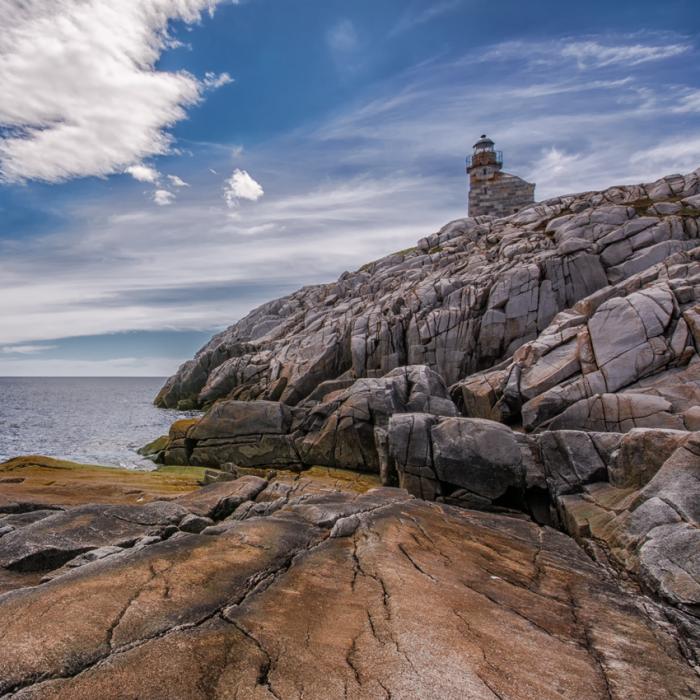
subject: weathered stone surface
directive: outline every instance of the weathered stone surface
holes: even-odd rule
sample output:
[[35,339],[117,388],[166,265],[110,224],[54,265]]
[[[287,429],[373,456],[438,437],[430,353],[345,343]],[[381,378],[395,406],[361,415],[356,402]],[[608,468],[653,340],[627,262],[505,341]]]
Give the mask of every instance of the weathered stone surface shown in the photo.
[[[241,521],[216,536],[187,535],[87,564],[40,586],[17,591],[0,597],[0,690],[22,700],[129,696],[152,699],[279,698],[477,698],[509,697],[576,698],[628,697],[687,698],[700,692],[698,678],[681,655],[671,633],[654,621],[566,536],[522,520],[396,498],[400,491],[367,493],[366,512],[343,515],[347,511],[321,499],[303,513],[294,504],[272,516]],[[26,626],[40,615],[41,624]]]
[[608,481],[608,465],[601,455],[592,434],[573,430],[544,432],[537,441],[541,452],[545,475],[550,494],[555,499],[560,495],[581,492],[585,484],[598,481]]
[[211,484],[189,494],[177,498],[175,502],[194,514],[203,517],[219,519],[229,516],[240,505],[246,501],[254,500],[257,495],[265,489],[268,484],[267,480],[253,475],[247,475],[232,481],[227,481]]
[[292,418],[288,407],[278,402],[266,401],[253,401],[249,402],[235,401],[221,401],[212,407],[202,419],[195,421],[187,432],[187,438],[198,441],[213,438],[221,438],[270,434],[275,435],[288,433]]
[[617,285],[609,287],[581,300],[571,311],[559,314],[538,338],[521,346],[504,366],[465,378],[451,388],[451,393],[460,408],[470,415],[523,423],[525,429],[575,429],[625,431],[635,427],[694,429],[696,417],[693,409],[700,400],[700,360],[692,331],[700,286],[688,287],[686,280],[700,274],[700,248],[675,257]]
[[16,513],[28,517],[30,512],[93,503],[135,505],[157,500],[172,498],[196,489],[204,474],[204,470],[196,468],[183,469],[164,467],[148,472],[111,468],[73,463],[42,456],[28,456],[12,459],[0,465],[0,515]]
[[619,444],[619,450],[609,464],[608,469],[611,484],[623,488],[633,487],[640,488],[646,485],[654,476],[663,464],[687,438],[687,433],[681,431],[650,429],[634,429],[621,437]]
[[142,506],[118,506],[86,505],[76,507],[64,512],[60,512],[16,530],[0,538],[0,567],[18,571],[38,571],[52,569],[89,550],[108,545],[117,546],[129,546],[146,533],[158,531],[177,524],[188,512],[182,507],[173,503],[156,502]]
[[181,439],[171,433],[171,440],[165,451],[165,460],[167,464],[174,457],[178,463],[206,466],[219,466],[230,462],[245,467],[270,466],[287,466],[300,462],[293,441],[289,433],[292,423],[292,416],[288,407],[282,403],[270,401],[244,401],[230,400],[217,402],[202,418],[191,422],[186,426],[185,437]]
[[[392,417],[389,433],[391,454],[402,486],[418,497],[485,508],[505,505],[529,512],[537,521],[558,524],[581,542],[603,543],[610,557],[643,585],[680,609],[696,615],[700,605],[700,550],[697,537],[697,524],[700,519],[700,449],[697,435],[677,430],[635,429],[630,432],[586,432],[579,430],[549,431],[531,436],[517,435],[502,425],[476,419],[453,418],[448,419],[422,414],[405,414]],[[697,634],[700,630],[700,622],[690,621]]]
[[412,366],[393,370],[381,379],[364,379],[356,381],[349,389],[327,397],[326,401],[310,410],[308,419],[303,427],[305,435],[298,443],[303,462],[309,465],[323,465],[346,468],[369,472],[382,473],[385,483],[389,483],[390,477],[386,463],[386,432],[390,416],[399,413],[419,411],[436,415],[452,416],[456,414],[456,408],[450,398],[443,380],[428,367]]
[[671,413],[671,404],[663,398],[630,393],[614,394],[605,393],[579,401],[555,418],[550,424],[551,430],[576,429],[596,431],[625,432],[640,427],[653,427],[684,430],[684,423],[682,417]]
[[[700,548],[697,534],[700,517],[700,443],[697,433],[688,434],[680,431],[636,430],[614,438],[620,447],[609,452],[598,451],[610,477],[609,484],[601,467],[597,479],[588,478],[575,488],[551,492],[565,530],[582,542],[602,543],[617,567],[626,569],[643,587],[691,615],[685,623],[697,661],[700,624],[696,618],[700,605]],[[532,438],[543,444],[554,441],[566,444],[569,449],[578,447],[574,432],[553,432]],[[578,440],[602,438],[593,434],[578,433]],[[572,449],[584,465],[590,462]]]

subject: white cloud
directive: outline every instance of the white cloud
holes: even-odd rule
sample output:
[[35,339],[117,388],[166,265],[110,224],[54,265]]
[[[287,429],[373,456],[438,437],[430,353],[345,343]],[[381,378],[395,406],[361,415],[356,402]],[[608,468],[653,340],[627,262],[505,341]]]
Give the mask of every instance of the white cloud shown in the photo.
[[357,48],[359,43],[358,36],[354,23],[348,19],[343,19],[338,22],[327,32],[326,37],[327,44],[334,52],[341,53],[348,53],[353,51]]
[[222,0],[68,0],[47,3],[43,0],[0,0],[2,27],[0,34],[0,125],[7,129],[0,141],[0,180],[19,181],[30,179],[57,182],[83,176],[103,176],[122,171],[147,157],[168,153],[172,140],[166,129],[185,117],[186,108],[200,101],[203,90],[230,82],[230,76],[207,74],[202,82],[188,73],[156,70],[156,62],[170,41],[167,32],[170,21],[196,22],[204,11],[212,11]]
[[256,181],[244,170],[236,169],[228,180],[226,180],[224,190],[224,198],[229,208],[237,208],[241,200],[256,201],[264,195],[264,191],[261,185]]
[[161,189],[157,189],[153,194],[153,201],[159,206],[167,206],[171,204],[175,201],[176,197],[173,193],[167,190]]
[[243,155],[244,151],[244,146],[240,145],[236,145],[231,148],[231,155],[233,159],[235,159],[239,158]]
[[226,71],[220,74],[216,74],[212,72],[207,72],[201,84],[207,89],[215,89],[234,82],[230,75]]
[[157,170],[149,166],[141,164],[137,165],[133,165],[126,168],[124,172],[132,176],[136,181],[151,183],[155,183],[159,180],[160,174]]
[[167,175],[167,177],[173,187],[181,188],[184,187],[189,187],[190,185],[178,176],[174,175]]

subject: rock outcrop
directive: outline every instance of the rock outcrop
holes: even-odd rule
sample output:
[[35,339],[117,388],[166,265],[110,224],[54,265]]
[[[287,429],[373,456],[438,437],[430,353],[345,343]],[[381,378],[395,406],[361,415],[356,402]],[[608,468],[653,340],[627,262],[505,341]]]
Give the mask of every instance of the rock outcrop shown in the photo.
[[691,615],[687,624],[700,632],[700,539],[697,531],[700,524],[700,433],[672,430],[638,428],[624,434],[575,431],[549,431],[530,436],[514,433],[502,424],[482,419],[434,417],[421,414],[401,414],[391,419],[388,442],[392,468],[397,471],[401,486],[418,497],[472,508],[527,513],[538,522],[557,527],[574,537],[595,557],[624,572],[646,590]]
[[[683,316],[696,298],[695,258],[700,218],[700,170],[685,176],[675,175],[647,185],[618,187],[548,200],[503,219],[478,218],[455,221],[406,252],[392,255],[341,276],[337,283],[309,287],[261,307],[216,337],[170,379],[157,397],[158,406],[206,406],[221,398],[273,400],[297,406],[323,383],[382,377],[399,366],[427,365],[451,385],[480,370],[489,369],[547,330],[556,315],[591,296],[592,303],[575,315],[592,315],[599,306],[605,305],[595,325],[622,321],[626,327],[622,344],[605,347],[595,368],[614,384],[634,380],[627,368],[639,360],[641,374],[677,361],[683,330],[673,334],[681,316],[692,336],[691,322]],[[526,394],[547,383],[553,385],[575,374],[576,364],[572,348],[568,345],[551,358],[552,372],[541,366],[525,389]],[[653,273],[658,283],[637,276],[674,257],[679,261]],[[638,305],[644,305],[646,314],[640,326],[630,317]],[[686,280],[674,265],[687,266]],[[576,335],[566,332],[567,340],[554,345],[568,344]],[[604,325],[594,326],[593,334],[604,332]],[[673,349],[661,348],[673,339]],[[566,375],[559,379],[554,369]]]
[[[40,585],[20,587],[0,597],[0,694],[17,700],[136,697],[152,700],[213,700],[219,698],[407,698],[621,698],[691,698],[700,694],[700,681],[688,662],[692,651],[676,637],[691,616],[679,609],[669,618],[669,606],[629,591],[565,535],[522,518],[476,512],[415,499],[399,488],[350,489],[350,480],[339,490],[337,479],[285,473],[272,481],[249,476],[179,498],[177,503],[142,505],[143,515],[129,514],[132,521],[152,520],[152,508],[220,519],[196,534],[176,525],[137,544],[96,548],[48,574]],[[100,543],[111,538],[112,523],[98,519],[91,521]],[[231,497],[245,498],[229,516],[212,504]],[[77,518],[84,506],[76,506],[62,515]],[[57,563],[44,559],[47,571]]]
[[693,430],[697,425],[697,406],[700,400],[700,360],[697,349],[700,344],[700,247],[676,255],[616,285],[611,285],[580,301],[569,310],[560,313],[538,337],[517,349],[510,360],[498,369],[469,376],[458,382],[452,388],[453,397],[467,414],[512,422],[522,422],[526,430],[576,428],[598,431],[626,431],[635,427],[660,427]]
[[[600,627],[603,615],[625,628],[638,661],[644,654],[645,634],[616,615],[637,609],[654,629],[657,642],[670,632],[683,659],[697,671],[700,666],[700,343],[700,170],[651,183],[563,197],[532,206],[504,219],[477,218],[454,222],[408,251],[372,263],[330,285],[310,287],[262,307],[215,338],[169,380],[156,400],[161,406],[210,407],[203,418],[175,425],[159,456],[160,461],[219,467],[236,474],[252,467],[305,470],[318,465],[376,475],[384,486],[404,489],[375,491],[372,517],[353,511],[355,501],[344,496],[308,493],[294,496],[288,483],[274,482],[223,520],[200,530],[220,538],[244,521],[299,517],[330,533],[313,555],[327,551],[341,572],[346,564],[336,539],[353,539],[351,593],[367,574],[354,534],[369,522],[396,516],[404,528],[373,524],[363,542],[373,541],[378,556],[402,572],[389,550],[394,541],[413,569],[400,595],[379,575],[389,623],[423,584],[435,583],[456,616],[463,618],[453,566],[481,567],[473,552],[504,526],[517,543],[538,533],[533,572],[525,581],[520,554],[515,569],[488,574],[508,585],[517,580],[536,611],[546,597],[561,619],[586,632],[584,646],[597,659],[600,685],[590,676],[582,686],[562,679],[559,695],[609,698],[645,696],[647,671],[630,671],[632,687],[611,679],[631,658],[614,630]],[[577,573],[594,572],[624,596],[607,611],[591,600],[573,603],[566,565],[562,564],[545,597],[539,562],[558,537],[556,548],[578,546]],[[346,659],[358,688],[343,681],[345,697],[421,697],[421,686],[373,685],[381,665],[387,679],[394,661],[378,649],[371,661],[364,656],[364,637],[349,613],[348,628],[355,630]],[[505,674],[500,685],[481,668],[477,675],[487,688],[459,679],[436,697],[550,697],[553,679],[540,688],[534,678]],[[288,647],[274,639],[269,626],[252,623],[257,650],[270,672]],[[273,683],[272,695],[304,694],[315,682],[284,665],[285,682]],[[399,631],[385,632],[374,612],[365,611],[375,644],[391,638],[399,654],[408,649]],[[426,615],[443,629],[436,644],[449,644],[459,658],[464,641],[453,640],[435,599]],[[485,599],[533,623],[516,601],[489,590]],[[693,683],[671,689],[662,681],[652,697],[694,697]],[[480,628],[470,607],[466,630],[499,649],[493,632]],[[451,545],[436,543],[446,523],[461,519],[464,528]],[[500,567],[516,564],[502,541],[488,557]],[[496,659],[479,643],[473,653],[494,671]],[[418,555],[403,536],[419,521]],[[432,678],[426,665],[416,677]],[[598,611],[584,623],[587,608]],[[507,685],[518,676],[519,691]],[[298,585],[312,585],[303,573]],[[550,633],[549,622],[534,621]]]

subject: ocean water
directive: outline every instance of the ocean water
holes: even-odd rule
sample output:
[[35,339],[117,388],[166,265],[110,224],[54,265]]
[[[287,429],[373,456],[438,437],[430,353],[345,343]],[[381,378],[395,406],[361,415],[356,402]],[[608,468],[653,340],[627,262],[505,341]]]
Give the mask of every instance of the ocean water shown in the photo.
[[0,378],[0,462],[19,455],[40,454],[80,462],[140,469],[153,468],[153,463],[141,457],[135,450],[168,431],[170,424],[178,418],[195,416],[198,412],[182,412],[157,408],[151,403],[166,379],[160,378]]

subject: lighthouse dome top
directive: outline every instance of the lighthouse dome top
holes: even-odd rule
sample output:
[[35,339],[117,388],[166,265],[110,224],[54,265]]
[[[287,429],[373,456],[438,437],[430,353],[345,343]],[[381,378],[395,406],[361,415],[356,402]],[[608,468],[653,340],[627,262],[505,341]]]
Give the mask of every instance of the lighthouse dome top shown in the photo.
[[485,150],[493,150],[494,142],[484,134],[482,134],[479,140],[474,144],[473,148],[478,151]]

